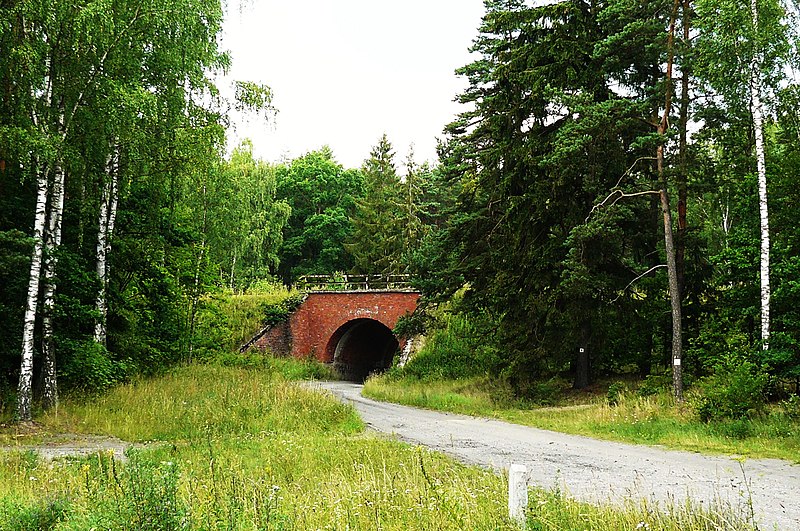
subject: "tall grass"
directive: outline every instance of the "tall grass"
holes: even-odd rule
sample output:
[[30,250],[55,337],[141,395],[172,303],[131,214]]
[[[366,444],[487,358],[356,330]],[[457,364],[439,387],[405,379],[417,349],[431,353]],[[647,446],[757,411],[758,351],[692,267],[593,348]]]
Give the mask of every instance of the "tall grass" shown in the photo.
[[[39,419],[43,429],[112,435],[133,441],[157,441],[127,452],[128,460],[121,464],[109,453],[45,462],[31,451],[0,452],[0,529],[222,529],[509,530],[518,528],[506,515],[507,479],[478,468],[459,465],[443,455],[364,432],[352,408],[289,381],[273,367],[244,368],[217,366],[186,366],[162,376],[125,385],[91,401],[68,401],[57,414]],[[734,529],[748,528],[740,519],[716,528],[706,522],[723,522],[727,515],[681,507],[660,509],[634,504],[621,508],[596,507],[578,503],[559,494],[533,490],[528,529],[643,529]]]
[[552,400],[558,407],[542,407],[534,402],[516,400],[506,383],[482,378],[454,380],[422,381],[415,378],[394,377],[379,376],[366,381],[364,394],[374,399],[439,410],[495,418],[533,427],[615,441],[666,446],[670,448],[701,452],[786,459],[800,464],[800,421],[776,407],[771,413],[749,419],[707,423],[700,420],[689,404],[676,405],[667,392],[644,397],[630,391],[622,392],[614,406],[610,404],[605,396],[587,395],[565,394],[558,399],[559,382],[543,382],[544,387],[552,386]]
[[259,291],[244,293],[223,292],[210,294],[202,300],[196,319],[195,341],[198,354],[201,358],[210,353],[235,351],[263,328],[265,316],[273,309],[278,308],[288,300],[300,296],[297,291],[288,289],[281,285],[276,285]]

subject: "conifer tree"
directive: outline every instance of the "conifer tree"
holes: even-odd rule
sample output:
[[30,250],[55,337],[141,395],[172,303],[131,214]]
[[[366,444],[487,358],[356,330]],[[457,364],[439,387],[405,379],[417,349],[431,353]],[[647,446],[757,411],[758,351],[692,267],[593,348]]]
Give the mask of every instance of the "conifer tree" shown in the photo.
[[354,272],[364,274],[397,274],[406,270],[403,261],[405,228],[403,224],[403,192],[400,180],[396,172],[393,147],[384,133],[377,145],[371,150],[370,157],[365,161],[362,169],[364,177],[365,189],[365,196],[358,201],[356,211],[352,221],[354,228],[353,234],[345,247],[354,258]]

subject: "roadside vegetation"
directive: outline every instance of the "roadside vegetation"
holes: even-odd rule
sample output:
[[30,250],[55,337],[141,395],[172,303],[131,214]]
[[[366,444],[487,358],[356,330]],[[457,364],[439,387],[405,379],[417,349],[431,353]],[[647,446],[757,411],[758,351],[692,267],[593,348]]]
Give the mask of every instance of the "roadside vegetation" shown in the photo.
[[498,352],[483,341],[485,331],[481,325],[461,315],[442,312],[419,352],[406,366],[369,379],[364,388],[364,394],[375,399],[431,409],[496,418],[534,427],[616,441],[663,446],[691,451],[784,459],[800,463],[800,401],[794,396],[766,401],[772,383],[753,366],[733,357],[714,374],[694,381],[683,403],[676,403],[670,391],[670,375],[651,375],[643,379],[636,375],[606,376],[585,389],[575,391],[566,378],[557,376],[525,385],[523,389],[516,385],[512,376],[497,369]]
[[[60,409],[38,418],[36,433],[26,435],[4,427],[4,442],[17,448],[0,453],[0,530],[97,529],[516,529],[507,516],[506,478],[478,468],[463,466],[440,454],[363,432],[363,426],[353,409],[322,393],[307,388],[291,380],[318,376],[319,366],[305,362],[248,357],[235,367],[229,361],[182,366],[157,377],[141,378],[90,399],[67,398]],[[747,529],[746,518],[728,512],[686,507],[653,507],[632,502],[622,507],[597,507],[572,501],[566,493],[532,490],[528,528],[537,530],[576,529]],[[65,433],[109,435],[140,444],[122,463],[106,453],[47,461],[25,447],[28,441]]]

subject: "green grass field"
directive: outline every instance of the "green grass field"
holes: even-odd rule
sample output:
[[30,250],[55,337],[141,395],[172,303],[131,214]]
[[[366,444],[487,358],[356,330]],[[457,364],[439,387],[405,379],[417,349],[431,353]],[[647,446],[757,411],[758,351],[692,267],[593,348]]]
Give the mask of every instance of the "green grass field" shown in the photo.
[[[22,435],[12,427],[4,428],[4,444],[16,444],[16,450],[0,452],[0,530],[178,529],[409,530],[509,530],[519,528],[507,518],[506,478],[482,469],[464,466],[440,454],[365,432],[353,409],[325,395],[308,390],[287,379],[317,372],[293,361],[257,363],[248,362],[246,367],[214,364],[183,366],[157,378],[138,380],[90,400],[66,400],[59,410],[38,419],[34,435]],[[725,511],[700,510],[690,507],[652,507],[633,502],[624,507],[599,507],[578,503],[562,494],[532,490],[527,528],[538,530],[585,529],[609,530],[658,529],[682,530],[748,529],[744,520]],[[65,433],[108,435],[144,445],[128,452],[123,463],[106,453],[47,462],[25,446],[46,436]]]
[[363,394],[375,399],[431,409],[496,418],[533,427],[615,441],[654,445],[699,452],[785,459],[800,463],[800,421],[776,407],[771,413],[758,416],[753,419],[706,423],[699,420],[690,406],[691,394],[684,404],[677,405],[666,392],[644,397],[631,392],[622,392],[616,405],[610,405],[605,393],[575,393],[552,382],[546,396],[549,406],[513,399],[510,391],[503,383],[482,378],[472,378],[457,380],[425,380],[380,376],[367,381]]

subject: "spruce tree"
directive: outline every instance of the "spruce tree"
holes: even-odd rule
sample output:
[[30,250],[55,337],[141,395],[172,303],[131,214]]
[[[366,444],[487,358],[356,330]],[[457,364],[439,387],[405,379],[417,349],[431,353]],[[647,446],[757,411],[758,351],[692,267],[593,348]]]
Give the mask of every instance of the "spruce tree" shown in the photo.
[[354,231],[349,241],[345,246],[352,256],[354,263],[354,272],[362,274],[397,274],[406,271],[403,262],[405,228],[403,224],[403,189],[395,168],[393,147],[384,133],[377,145],[371,150],[370,157],[365,161],[362,169],[365,183],[365,196],[357,202],[356,212],[352,220]]

